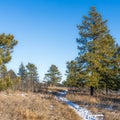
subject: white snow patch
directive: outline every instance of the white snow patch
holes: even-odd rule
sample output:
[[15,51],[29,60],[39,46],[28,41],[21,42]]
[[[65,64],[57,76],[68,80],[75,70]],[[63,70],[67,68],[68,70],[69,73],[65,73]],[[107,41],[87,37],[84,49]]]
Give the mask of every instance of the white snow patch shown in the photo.
[[66,95],[67,91],[63,92],[59,92],[60,95],[57,97],[58,100],[63,102],[67,104],[68,105],[77,112],[77,114],[83,118],[83,120],[104,120],[104,115],[102,114],[97,114],[93,115],[90,110],[88,110],[85,108],[81,107],[78,105],[68,100],[64,97]]

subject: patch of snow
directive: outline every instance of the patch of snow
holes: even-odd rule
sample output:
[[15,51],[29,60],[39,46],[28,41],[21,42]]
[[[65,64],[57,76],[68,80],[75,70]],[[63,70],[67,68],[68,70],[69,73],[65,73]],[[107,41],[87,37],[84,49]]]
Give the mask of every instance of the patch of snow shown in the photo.
[[78,105],[66,99],[65,96],[67,93],[67,91],[65,91],[57,93],[59,94],[57,97],[58,100],[63,102],[70,106],[70,107],[76,111],[79,116],[83,118],[83,120],[104,120],[104,115],[103,114],[99,114],[93,115],[90,110],[88,110],[85,108],[81,107]]
[[27,96],[26,95],[22,93],[21,96],[23,97]]
[[52,110],[54,109],[54,106],[52,105],[50,105],[49,109]]

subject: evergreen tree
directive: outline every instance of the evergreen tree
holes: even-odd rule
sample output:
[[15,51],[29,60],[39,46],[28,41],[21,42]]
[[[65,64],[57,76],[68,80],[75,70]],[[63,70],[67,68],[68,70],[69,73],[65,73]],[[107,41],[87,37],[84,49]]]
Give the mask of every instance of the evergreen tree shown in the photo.
[[85,75],[84,78],[86,79],[88,87],[89,85],[91,89],[91,91],[90,92],[92,96],[94,91],[93,91],[95,87],[99,87],[100,84],[105,85],[107,90],[110,86],[113,87],[115,81],[113,76],[116,75],[115,72],[118,69],[115,69],[115,65],[117,60],[118,62],[116,63],[119,63],[118,53],[117,55],[116,52],[118,48],[115,44],[115,42],[111,35],[110,36],[109,31],[106,25],[107,20],[103,21],[102,16],[97,12],[95,7],[92,7],[90,10],[89,15],[83,17],[82,25],[78,25],[77,27],[79,31],[80,38],[77,39],[78,46],[79,52],[80,57],[83,62],[84,60],[83,66],[85,71]]
[[19,67],[19,70],[18,75],[22,78],[20,79],[24,82],[27,82],[24,80],[27,80],[27,71],[23,63],[21,63]]
[[11,69],[7,72],[7,75],[5,79],[8,80],[9,84],[8,82],[7,86],[13,88],[15,91],[17,86],[18,88],[20,81],[21,83],[20,77],[17,76],[15,72]]
[[[120,88],[120,59],[119,61],[120,57],[120,47],[117,45],[118,48],[114,57],[117,58],[119,58],[115,61],[114,66],[114,67],[116,75],[114,75],[114,84],[115,84],[114,88],[115,90],[119,90]],[[116,55],[117,55],[117,56],[116,57]]]
[[8,35],[7,35],[3,33],[4,34],[0,34],[0,66],[7,63],[11,60],[11,54],[13,51],[14,46],[18,43],[17,42],[14,38],[14,36],[10,34]]
[[77,66],[76,62],[72,60],[73,61],[67,62],[67,67],[66,76],[67,74],[66,85],[68,86],[72,86],[70,87],[74,86],[77,86],[78,85],[77,82],[77,75],[76,77],[77,70]]
[[7,76],[7,69],[5,65],[7,63],[11,60],[11,54],[13,51],[14,46],[18,43],[17,42],[14,38],[14,36],[10,34],[8,35],[7,35],[3,33],[4,34],[0,34],[0,90],[3,90],[9,88],[7,87],[11,87],[13,82],[12,81],[9,76],[8,74]]
[[13,70],[9,70],[7,73],[7,68],[5,66],[2,68],[6,68],[2,70],[4,70],[6,71],[2,73],[4,74],[1,75],[3,75],[0,80],[0,90],[5,90],[9,88],[13,88],[14,89],[16,85],[20,82],[20,78],[18,77],[17,76]]
[[48,84],[53,85],[51,86],[56,85],[61,81],[62,76],[61,78],[61,74],[60,71],[59,71],[57,66],[53,64],[52,64],[49,69],[45,75],[45,79],[47,80]]
[[27,71],[23,63],[21,63],[19,67],[18,75],[20,76],[21,80],[21,89],[25,91],[27,91],[28,87],[28,80],[27,75],[28,77],[27,72]]
[[28,78],[33,81],[36,82],[40,81],[39,80],[37,69],[37,68],[34,64],[30,63],[28,63],[27,67],[26,65],[28,73]]
[[0,68],[0,78],[4,78],[5,77],[7,73],[7,69],[5,65],[1,65]]
[[70,86],[73,87],[71,86],[78,87],[83,87],[85,82],[83,78],[84,73],[83,70],[82,65],[79,61],[78,63],[78,58],[75,60],[73,60],[69,62],[67,62],[67,69],[66,73],[67,77],[65,84],[68,86]]
[[26,65],[27,69],[28,77],[29,83],[29,87],[32,87],[32,92],[34,90],[36,83],[40,82],[39,81],[38,72],[37,73],[37,68],[34,64],[30,63],[28,63],[27,67]]
[[11,79],[16,79],[17,77],[16,73],[11,69],[6,73],[10,76]]

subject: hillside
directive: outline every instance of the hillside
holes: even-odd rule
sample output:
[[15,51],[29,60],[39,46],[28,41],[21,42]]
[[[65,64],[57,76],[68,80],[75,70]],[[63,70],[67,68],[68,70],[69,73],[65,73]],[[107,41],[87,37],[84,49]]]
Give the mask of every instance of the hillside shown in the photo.
[[52,97],[54,96],[46,95],[31,93],[22,93],[18,92],[14,93],[7,93],[3,92],[1,93],[0,94],[0,120],[81,120],[79,116],[70,108],[66,105],[57,101]]

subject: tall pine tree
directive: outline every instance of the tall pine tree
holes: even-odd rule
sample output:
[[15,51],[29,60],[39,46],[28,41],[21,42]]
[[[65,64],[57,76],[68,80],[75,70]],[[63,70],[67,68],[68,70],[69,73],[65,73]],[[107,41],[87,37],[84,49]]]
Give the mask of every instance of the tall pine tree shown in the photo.
[[98,13],[95,7],[91,7],[88,16],[84,16],[83,19],[82,24],[77,26],[77,27],[79,31],[80,38],[77,39],[78,47],[80,58],[83,62],[83,66],[85,71],[85,75],[84,77],[86,80],[87,85],[90,86],[90,94],[93,95],[95,86],[96,87],[99,87],[100,83],[101,84],[106,87],[106,90],[111,87],[113,88],[113,86],[115,82],[114,76],[118,75],[114,72],[119,68],[114,66],[116,66],[116,62],[119,63],[120,61],[118,60],[120,60],[117,53],[118,49],[118,48],[115,44],[115,42],[111,35],[110,34],[106,24],[107,20],[103,20],[101,14]]

